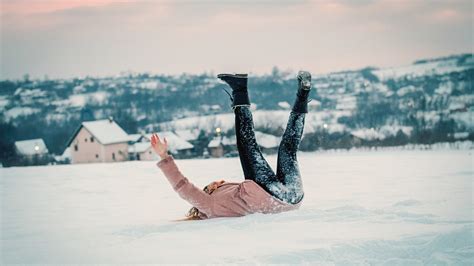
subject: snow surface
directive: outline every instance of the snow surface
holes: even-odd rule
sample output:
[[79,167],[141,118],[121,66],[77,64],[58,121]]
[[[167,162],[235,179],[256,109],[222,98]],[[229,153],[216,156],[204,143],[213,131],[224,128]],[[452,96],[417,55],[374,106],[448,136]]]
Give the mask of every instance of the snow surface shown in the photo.
[[41,111],[37,108],[25,107],[14,107],[10,109],[9,109],[4,113],[6,121],[10,121],[10,120],[22,115],[25,116],[30,115]]
[[351,95],[346,95],[348,96],[339,97],[337,98],[337,102],[336,109],[339,110],[352,110],[357,109],[357,100],[355,96]]
[[384,139],[384,135],[373,128],[365,128],[361,129],[355,130],[351,132],[352,135],[357,137],[361,139],[367,140]]
[[[124,263],[239,263],[243,264],[270,263],[305,263],[309,265],[446,265],[473,265],[474,258],[472,183],[473,185],[473,150],[452,150],[410,151],[395,150],[371,152],[363,151],[343,152],[299,153],[299,163],[304,182],[305,196],[302,207],[298,210],[279,214],[255,214],[238,218],[225,218],[188,222],[173,222],[182,217],[190,206],[176,195],[154,162],[137,161],[118,163],[67,165],[0,169],[0,190],[2,197],[1,264]],[[200,187],[220,178],[230,181],[242,181],[242,172],[238,158],[177,160],[180,170]],[[275,167],[276,156],[267,156],[269,163]]]
[[[235,127],[235,114],[231,113],[224,113],[222,114],[218,114],[183,118],[157,124],[159,128],[175,129],[182,130],[199,128],[209,132],[214,131],[218,126],[222,131],[226,131]],[[334,125],[331,132],[339,132],[345,130],[345,126],[337,122],[340,117],[345,116],[352,116],[352,111],[348,110],[326,110],[322,111],[306,113],[304,134],[315,132],[317,128],[322,126],[323,124]],[[290,113],[288,110],[256,110],[252,112],[254,124],[256,128],[261,127],[273,128],[286,127]]]
[[108,97],[108,93],[103,91],[99,91],[93,93],[75,94],[71,95],[68,100],[70,105],[76,107],[83,107],[87,103],[90,101],[93,101],[99,104],[100,104],[104,103],[107,99]]
[[284,109],[290,109],[291,107],[291,105],[286,101],[280,101],[282,102],[278,102],[278,106]]
[[7,96],[0,96],[0,110],[2,110],[2,112],[5,108],[10,102],[10,101]]
[[372,71],[373,74],[377,76],[381,80],[387,80],[393,78],[397,79],[406,76],[417,77],[427,75],[439,75],[463,71],[472,67],[471,62],[466,62],[466,65],[459,66],[457,62],[459,60],[455,58],[451,59],[445,60],[440,60],[423,63],[404,66],[388,68],[377,70]]
[[380,128],[381,129],[367,128],[363,128],[351,131],[351,134],[361,139],[368,140],[382,140],[388,137],[396,136],[399,131],[402,131],[405,135],[410,136],[412,131],[413,131],[413,127],[406,126],[392,125],[385,125]]

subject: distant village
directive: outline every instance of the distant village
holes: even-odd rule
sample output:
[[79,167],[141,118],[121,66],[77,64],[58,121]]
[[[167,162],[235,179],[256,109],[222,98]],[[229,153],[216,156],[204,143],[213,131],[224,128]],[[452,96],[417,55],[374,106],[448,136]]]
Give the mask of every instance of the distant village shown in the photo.
[[[185,74],[172,76],[143,73],[124,73],[120,75],[100,78],[90,77],[67,79],[29,79],[0,81],[0,166],[37,165],[51,164],[107,162],[135,160],[157,160],[149,144],[150,134],[155,132],[169,139],[170,151],[176,158],[202,158],[238,156],[235,137],[234,119],[227,96],[222,90],[223,86],[213,74],[191,75]],[[366,147],[401,146],[409,144],[430,144],[443,142],[474,141],[474,57],[471,53],[416,61],[411,65],[388,68],[367,68],[317,75],[313,77],[314,89],[308,107],[310,111],[305,119],[305,130],[299,147],[301,151],[309,151]],[[296,81],[293,74],[274,68],[270,75],[254,76],[249,80],[257,142],[264,153],[276,153],[295,94]]]
[[[127,134],[111,117],[107,119],[91,121],[85,121],[80,124],[67,142],[66,148],[61,156],[51,154],[42,138],[18,141],[14,143],[15,151],[17,158],[15,165],[20,166],[56,164],[71,164],[117,162],[134,160],[141,161],[147,161],[159,159],[152,149],[150,142],[151,133],[143,133]],[[216,128],[213,136],[201,153],[195,148],[201,131],[197,129],[181,130],[157,132],[159,136],[167,139],[169,152],[176,158],[204,158],[233,157],[238,156],[235,136],[228,137],[221,134],[220,128]],[[280,137],[256,131],[256,137],[262,152],[269,154],[276,153],[280,142]]]

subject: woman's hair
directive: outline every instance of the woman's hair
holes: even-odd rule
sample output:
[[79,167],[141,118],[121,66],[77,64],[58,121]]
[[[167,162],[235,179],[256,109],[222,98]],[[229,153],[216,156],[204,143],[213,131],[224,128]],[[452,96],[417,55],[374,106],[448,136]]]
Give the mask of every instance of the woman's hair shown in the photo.
[[[202,215],[199,210],[195,207],[192,207],[187,213],[185,218],[178,221],[198,220],[201,220],[200,214]],[[211,189],[210,186],[212,183],[203,188],[203,191],[210,195],[216,189]]]

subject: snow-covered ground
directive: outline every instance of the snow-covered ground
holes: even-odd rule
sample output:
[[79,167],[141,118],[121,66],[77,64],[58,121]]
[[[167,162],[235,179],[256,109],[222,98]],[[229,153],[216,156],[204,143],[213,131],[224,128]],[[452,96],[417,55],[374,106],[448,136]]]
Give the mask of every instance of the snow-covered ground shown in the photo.
[[[299,161],[306,193],[302,207],[296,211],[271,215],[255,214],[238,218],[225,218],[188,222],[173,222],[182,217],[190,206],[175,194],[154,162],[132,162],[0,169],[1,212],[1,264],[26,263],[56,264],[73,263],[264,263],[306,263],[312,265],[370,265],[374,264],[397,265],[470,265],[474,264],[473,203],[474,150],[401,151],[403,150],[299,153]],[[179,160],[178,164],[184,174],[201,187],[214,180],[223,178],[229,181],[241,180],[242,173],[238,157],[225,159]],[[269,162],[274,166],[277,157],[268,155]]]

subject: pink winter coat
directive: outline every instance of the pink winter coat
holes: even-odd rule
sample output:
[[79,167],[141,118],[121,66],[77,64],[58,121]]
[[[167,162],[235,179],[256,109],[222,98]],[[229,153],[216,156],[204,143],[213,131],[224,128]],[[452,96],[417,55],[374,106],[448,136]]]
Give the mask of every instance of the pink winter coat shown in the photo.
[[207,216],[202,218],[229,217],[242,216],[253,213],[275,213],[297,209],[301,206],[301,201],[297,204],[292,204],[286,203],[272,196],[256,183],[251,180],[246,180],[240,183],[225,183],[216,189],[212,194],[208,194],[191,183],[179,170],[172,155],[158,162],[157,166],[161,169],[173,188],[179,195],[182,198],[198,209]]

